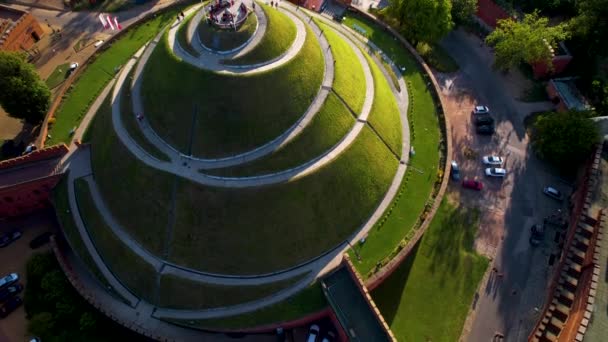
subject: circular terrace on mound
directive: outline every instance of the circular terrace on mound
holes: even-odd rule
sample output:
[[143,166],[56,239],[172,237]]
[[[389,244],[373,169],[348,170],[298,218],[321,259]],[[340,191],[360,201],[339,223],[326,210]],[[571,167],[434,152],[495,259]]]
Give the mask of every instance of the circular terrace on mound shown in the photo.
[[[286,8],[277,9],[262,5],[267,23],[263,36],[242,55],[214,56],[203,51],[200,56],[188,56],[175,40],[176,28],[158,36],[140,55],[138,66],[133,59],[123,69],[111,97],[111,110],[98,113],[91,131],[91,175],[75,180],[78,205],[98,250],[117,277],[138,296],[162,308],[196,310],[199,318],[216,317],[205,309],[223,307],[237,308],[264,298],[286,298],[312,282],[358,233],[370,228],[382,214],[383,203],[392,201],[406,169],[403,160],[408,154],[406,104],[387,78],[383,65],[368,55],[362,45],[348,32]],[[238,60],[238,67],[221,67],[217,59]],[[191,48],[202,51],[199,40],[192,39]],[[282,47],[269,53],[264,47],[275,44]]]

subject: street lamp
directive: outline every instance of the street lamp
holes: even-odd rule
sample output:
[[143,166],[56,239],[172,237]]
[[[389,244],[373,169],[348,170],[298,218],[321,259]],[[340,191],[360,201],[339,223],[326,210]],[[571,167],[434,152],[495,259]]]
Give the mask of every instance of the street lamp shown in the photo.
[[361,262],[361,257],[358,252],[355,248],[350,242],[349,240],[346,240],[347,243],[351,248],[354,252],[356,256],[358,261]]

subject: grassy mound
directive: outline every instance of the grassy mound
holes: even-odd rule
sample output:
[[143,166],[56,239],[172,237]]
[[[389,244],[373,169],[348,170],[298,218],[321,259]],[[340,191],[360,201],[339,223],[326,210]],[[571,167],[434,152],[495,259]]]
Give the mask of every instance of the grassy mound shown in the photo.
[[164,39],[156,48],[146,65],[142,92],[147,117],[155,131],[169,143],[183,152],[206,157],[220,157],[244,152],[268,142],[282,133],[301,117],[317,94],[323,77],[323,57],[318,43],[313,34],[309,33],[302,49],[298,55],[288,63],[267,72],[244,76],[233,76],[204,71],[178,60],[170,51]]
[[228,168],[212,170],[203,170],[202,172],[216,175],[237,177],[267,174],[289,169],[303,164],[323,154],[342,139],[352,127],[355,121],[353,116],[344,105],[334,94],[330,93],[325,102],[308,127],[288,144],[271,154],[249,163]]
[[197,28],[201,42],[206,47],[219,51],[226,51],[234,49],[245,43],[254,33],[258,24],[257,16],[253,13],[250,13],[245,21],[239,29],[235,31],[231,30],[225,30],[219,29],[203,21],[199,24]]
[[[234,59],[225,61],[226,64],[242,65],[259,63],[271,60],[280,56],[288,50],[295,40],[297,30],[293,21],[279,10],[263,4],[258,3],[258,6],[261,6],[267,18],[267,27],[264,36],[257,46],[246,54]],[[309,31],[306,36],[310,35]]]

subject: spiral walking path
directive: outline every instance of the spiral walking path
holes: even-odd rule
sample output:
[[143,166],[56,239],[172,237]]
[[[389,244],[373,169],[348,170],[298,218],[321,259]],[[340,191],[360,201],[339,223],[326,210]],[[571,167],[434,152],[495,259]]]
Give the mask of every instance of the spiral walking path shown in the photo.
[[[235,276],[206,273],[182,267],[168,262],[150,253],[131,237],[127,231],[113,218],[112,214],[105,204],[93,177],[91,177],[91,163],[88,149],[78,148],[71,151],[64,161],[66,168],[70,169],[68,192],[71,210],[74,215],[78,230],[97,265],[108,280],[124,298],[134,297],[109,270],[97,252],[79,212],[73,182],[83,176],[89,186],[94,203],[104,220],[118,238],[143,259],[155,268],[159,274],[171,274],[194,281],[228,286],[255,285],[270,283],[291,278],[303,274],[307,274],[302,280],[290,287],[265,298],[227,307],[197,310],[182,310],[155,308],[152,315],[157,318],[188,319],[201,319],[228,316],[252,311],[280,301],[302,290],[312,280],[334,269],[341,261],[341,255],[354,243],[367,234],[391,203],[398,190],[405,172],[409,141],[403,144],[404,157],[390,186],[382,201],[368,220],[346,240],[324,254],[290,269],[268,274],[245,276]],[[141,56],[149,50],[144,47],[137,52],[118,75],[112,96],[112,119],[115,131],[122,142],[136,157],[149,166],[190,179],[196,172],[197,177],[212,179],[178,163],[180,156],[169,162],[162,162],[151,156],[130,137],[121,120],[120,111],[121,90],[130,71]],[[356,40],[351,32],[338,30],[354,50],[363,67],[366,81],[366,97],[360,119],[346,137],[352,135],[353,141],[356,136],[353,131],[361,130],[372,106],[374,95],[373,79],[370,68],[361,52],[352,42]],[[392,87],[399,99],[399,107],[405,137],[410,137],[407,122],[407,94],[403,83],[405,98]],[[75,138],[79,138],[102,102],[97,100],[82,121],[86,124],[78,129]],[[296,15],[306,19],[306,14],[299,11]],[[322,50],[329,51],[329,45]],[[110,84],[104,92],[112,88]],[[349,146],[344,145],[341,151]],[[337,146],[343,144],[344,139]],[[139,300],[137,305],[143,301]]]

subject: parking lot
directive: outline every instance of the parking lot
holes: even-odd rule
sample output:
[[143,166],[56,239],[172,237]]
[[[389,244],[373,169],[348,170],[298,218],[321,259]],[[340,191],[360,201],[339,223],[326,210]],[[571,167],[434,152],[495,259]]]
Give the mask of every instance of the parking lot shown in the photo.
[[[537,159],[530,146],[524,120],[531,112],[552,108],[548,103],[525,103],[517,101],[517,89],[510,84],[514,75],[505,75],[492,69],[492,52],[486,47],[481,45],[479,39],[462,31],[452,32],[442,43],[460,65],[460,72],[447,75],[436,75],[441,86],[445,109],[451,125],[454,156],[460,167],[461,178],[481,180],[484,190],[463,189],[460,182],[451,181],[450,196],[456,197],[462,205],[478,207],[482,211],[480,228],[475,241],[476,250],[492,259],[488,274],[474,300],[472,316],[465,327],[466,341],[490,341],[497,334],[504,334],[504,341],[519,341],[524,340],[538,317],[537,309],[541,308],[546,296],[546,289],[551,272],[549,260],[556,257],[559,243],[559,230],[553,226],[548,227],[543,241],[539,246],[532,246],[529,241],[531,233],[530,228],[535,224],[542,224],[545,217],[555,214],[565,215],[567,200],[561,203],[543,194],[543,187],[548,186],[556,187],[567,197],[572,191],[571,184],[557,176],[554,170]],[[472,110],[476,104],[487,105],[495,122],[496,133],[492,135],[478,135],[472,120]],[[482,156],[495,155],[505,158],[503,166],[507,171],[505,179],[485,176]]]
[[[26,266],[27,261],[30,256],[35,253],[47,251],[49,248],[48,244],[35,250],[30,249],[29,243],[33,238],[46,231],[51,229],[52,225],[49,224],[47,216],[43,214],[37,214],[29,217],[9,222],[0,222],[0,235],[18,229],[24,234],[19,239],[4,248],[0,248],[0,259],[2,262],[0,265],[0,277],[13,272],[18,273],[20,277],[19,282],[25,286]],[[5,318],[0,320],[0,341],[25,341],[27,337],[27,323],[23,306],[21,306]],[[23,291],[19,296],[23,299]]]

